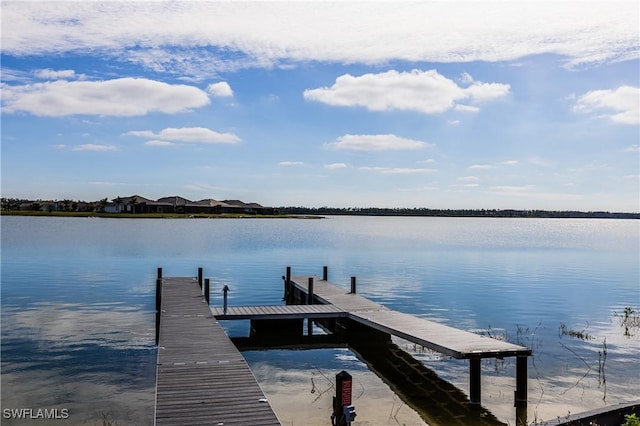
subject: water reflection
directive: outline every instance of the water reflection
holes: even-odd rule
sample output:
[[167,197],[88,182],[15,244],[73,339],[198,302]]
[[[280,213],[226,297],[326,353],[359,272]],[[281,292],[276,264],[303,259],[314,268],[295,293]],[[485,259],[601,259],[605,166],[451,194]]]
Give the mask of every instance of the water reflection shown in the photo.
[[[212,304],[221,304],[221,286],[229,284],[231,305],[281,304],[283,270],[288,264],[300,273],[319,273],[322,265],[330,265],[330,281],[349,287],[350,276],[358,276],[358,292],[392,308],[467,330],[496,333],[533,349],[529,367],[529,419],[549,419],[631,399],[640,393],[639,333],[627,338],[613,314],[627,307],[640,308],[639,221],[339,217],[309,221],[255,220],[126,220],[2,217],[2,407],[67,404],[77,413],[70,424],[99,424],[104,411],[120,416],[118,424],[152,424],[156,358],[153,347],[154,274],[157,266],[165,267],[165,276],[193,276],[199,265],[212,280]],[[371,395],[373,403],[359,411],[380,414],[370,424],[394,423],[394,415],[413,412],[350,351],[331,349],[310,360],[304,352],[274,351],[247,353],[272,401],[282,400],[278,413],[293,413],[289,402],[298,401],[302,422],[329,419],[315,399],[323,382],[317,368],[330,376],[343,369],[354,370],[366,391],[357,403],[364,407]],[[483,363],[482,401],[501,421],[513,424],[514,364],[507,358],[504,363]],[[446,359],[402,342],[395,342],[445,380],[468,393],[468,364]],[[588,341],[558,335],[560,324],[593,335]],[[599,379],[599,359],[606,338],[607,356],[604,364],[607,392]],[[291,387],[279,382],[291,375]],[[319,386],[312,395],[311,377]],[[402,421],[415,425],[411,415]]]
[[[153,413],[153,395],[156,351],[153,345],[153,330],[145,329],[144,324],[152,324],[152,317],[139,307],[118,303],[101,303],[87,306],[76,303],[52,303],[42,302],[24,308],[13,306],[3,307],[2,318],[2,398],[3,408],[68,409],[69,417],[64,423],[73,425],[100,424],[106,419],[116,424],[147,424]],[[12,425],[30,424],[31,420],[3,419],[3,424]]]

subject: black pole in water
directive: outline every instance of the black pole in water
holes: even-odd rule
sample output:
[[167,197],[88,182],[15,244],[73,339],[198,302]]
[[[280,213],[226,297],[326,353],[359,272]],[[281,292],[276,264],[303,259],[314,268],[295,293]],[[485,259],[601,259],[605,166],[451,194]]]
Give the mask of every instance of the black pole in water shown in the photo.
[[208,278],[207,277],[204,281],[204,296],[207,304],[209,305],[210,301],[210,279]]
[[[160,323],[161,313],[162,283],[162,279],[158,278],[156,281],[156,317],[155,338],[155,342],[157,346],[159,342]],[[160,267],[159,270],[160,273]]]
[[311,305],[313,304],[314,294],[314,279],[313,277],[309,277],[308,280],[308,295],[307,304]]
[[323,276],[322,280],[324,281],[328,281],[328,268],[327,266],[323,266]]
[[291,302],[291,296],[292,298],[291,291],[291,266],[287,266],[286,269],[286,273],[284,285],[284,289],[285,293],[284,297],[287,304]]
[[351,278],[351,288],[350,293],[355,294],[356,294],[356,277],[354,276],[352,277]]
[[203,288],[203,269],[204,268],[200,267],[198,269],[198,283],[201,289]]
[[528,374],[527,372],[528,356],[516,356],[516,390],[514,391],[515,397],[514,404],[516,408],[516,426],[527,425],[527,380]]
[[470,403],[473,405],[481,405],[481,358],[470,358],[470,392],[469,390],[470,398]]
[[227,307],[228,293],[229,289],[228,285],[225,285],[223,288],[223,314],[227,315]]

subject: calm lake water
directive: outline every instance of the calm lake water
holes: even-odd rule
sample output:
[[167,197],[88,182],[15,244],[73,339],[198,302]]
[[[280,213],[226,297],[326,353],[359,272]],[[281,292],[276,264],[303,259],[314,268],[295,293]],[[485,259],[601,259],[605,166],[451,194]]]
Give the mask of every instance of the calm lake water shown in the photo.
[[[240,220],[172,219],[168,220],[77,218],[1,217],[2,260],[2,408],[67,409],[70,417],[63,424],[103,425],[103,419],[119,425],[153,425],[156,351],[154,347],[155,269],[163,266],[165,276],[195,276],[199,265],[212,282],[212,304],[221,304],[221,289],[226,283],[231,288],[229,304],[282,304],[282,275],[289,264],[295,273],[321,274],[323,265],[328,265],[330,281],[349,287],[350,276],[358,276],[358,292],[392,308],[479,333],[488,333],[532,348],[534,356],[529,360],[529,421],[551,418],[640,398],[640,329],[632,328],[627,336],[620,324],[625,307],[640,310],[640,220],[608,220],[363,217],[331,217],[321,220],[246,219]],[[357,424],[421,424],[421,419],[347,348],[301,351],[245,351],[245,356],[284,425],[329,424],[333,376],[343,368],[354,375],[354,402],[358,410]],[[483,364],[482,403],[505,423],[514,424],[513,394],[515,379],[513,358],[502,362],[488,361]],[[396,341],[444,379],[468,393],[468,365]],[[229,334],[243,335],[245,325],[226,324]],[[4,418],[2,424],[30,424]],[[579,332],[584,339],[569,335],[569,331]]]

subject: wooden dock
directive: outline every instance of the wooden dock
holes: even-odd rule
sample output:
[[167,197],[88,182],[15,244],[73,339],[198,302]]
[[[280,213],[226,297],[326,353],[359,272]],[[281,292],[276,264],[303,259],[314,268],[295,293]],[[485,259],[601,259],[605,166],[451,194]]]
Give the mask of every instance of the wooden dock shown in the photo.
[[166,425],[281,425],[246,362],[214,317],[202,293],[201,286],[202,281],[194,278],[162,278],[159,268],[157,287],[159,300],[158,331],[158,349],[155,417],[155,425],[161,426]]
[[241,319],[250,320],[293,319],[317,319],[328,318],[347,317],[348,313],[330,304],[316,304],[318,305],[256,306],[250,306],[228,307],[226,313],[223,307],[211,307],[211,311],[217,320],[237,320]]
[[310,304],[327,304],[349,313],[347,319],[377,331],[398,337],[457,359],[468,359],[470,364],[470,403],[481,404],[481,358],[491,358],[516,357],[516,380],[515,403],[516,407],[527,407],[527,363],[532,351],[528,348],[469,332],[404,313],[392,310],[357,294],[355,278],[352,278],[349,292],[343,287],[327,282],[327,270],[325,266],[322,278],[312,275],[291,276],[291,271],[288,267],[285,279],[285,297],[305,301]]

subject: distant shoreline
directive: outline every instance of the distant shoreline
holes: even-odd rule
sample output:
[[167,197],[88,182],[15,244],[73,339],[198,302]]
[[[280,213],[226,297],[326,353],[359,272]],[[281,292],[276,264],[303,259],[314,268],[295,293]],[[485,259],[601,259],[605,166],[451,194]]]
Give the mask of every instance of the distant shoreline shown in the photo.
[[330,215],[388,216],[433,217],[449,217],[512,218],[562,218],[619,219],[640,219],[640,213],[596,211],[589,212],[575,211],[520,210],[512,209],[439,209],[417,208],[337,208],[325,207],[317,208],[295,207],[278,207],[277,211],[281,214],[296,214],[329,216]]
[[189,214],[167,213],[108,213],[86,212],[50,212],[22,210],[4,210],[0,212],[0,216],[21,216],[44,217],[67,217],[90,218],[125,219],[319,219],[323,218],[322,216],[308,215],[281,214],[275,215],[239,214]]
[[246,214],[237,213],[217,214],[146,213],[116,213],[43,211],[21,210],[0,210],[0,216],[31,216],[54,217],[87,217],[121,219],[319,219],[329,216],[389,216],[412,217],[445,217],[512,218],[601,219],[640,219],[640,213],[606,212],[554,211],[532,210],[448,210],[426,209],[348,209],[283,207],[277,209],[280,213],[272,215]]

